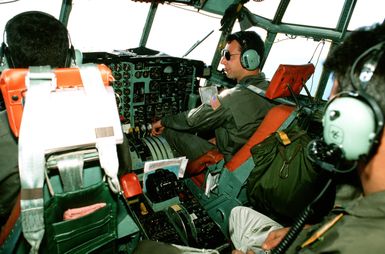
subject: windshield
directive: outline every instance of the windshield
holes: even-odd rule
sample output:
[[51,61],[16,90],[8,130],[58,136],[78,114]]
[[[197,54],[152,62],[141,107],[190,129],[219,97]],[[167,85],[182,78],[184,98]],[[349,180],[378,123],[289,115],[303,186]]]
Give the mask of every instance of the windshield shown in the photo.
[[[68,26],[74,46],[81,50],[89,52],[102,51],[112,52],[117,51],[122,51],[140,46],[141,41],[144,30],[147,17],[151,5],[147,3],[143,3],[124,0],[115,0],[110,12],[104,0],[76,0],[73,5],[73,9],[71,15]],[[150,49],[156,50],[169,55],[179,57],[186,57],[201,60],[208,64],[211,62],[219,36],[220,17],[213,14],[199,12],[191,7],[179,4],[161,4],[158,5],[149,36],[145,46]],[[187,53],[199,40],[205,40],[199,45],[197,49]],[[84,12],[88,9],[93,9],[85,17]],[[84,30],[87,34],[87,38],[84,38]]]
[[[72,44],[79,50],[83,52],[111,52],[120,53],[140,46],[159,51],[170,56],[181,57],[203,61],[207,66],[211,65],[218,46],[218,42],[221,35],[221,21],[222,15],[215,14],[180,3],[151,4],[146,2],[121,0],[108,1],[102,0],[72,0],[72,7],[67,26],[69,30]],[[303,64],[311,62],[316,66],[315,75],[308,81],[307,85],[312,94],[315,95],[322,70],[322,64],[330,49],[332,40],[328,38],[315,38],[311,36],[304,36],[288,33],[292,27],[287,28],[270,24],[277,16],[277,11],[282,1],[276,0],[265,1],[249,1],[244,5],[249,11],[262,19],[257,19],[255,26],[251,25],[246,29],[256,30],[270,45],[263,68],[267,78],[271,78],[279,64]],[[284,24],[292,25],[302,31],[314,28],[340,29],[347,24],[341,24],[341,18],[347,15],[343,12],[343,8],[346,4],[344,0],[327,0],[323,1],[291,0],[280,22]],[[18,13],[30,10],[41,10],[59,18],[62,5],[62,0],[24,0],[12,1],[2,0],[0,6],[0,31],[2,31],[7,21]],[[370,25],[376,22],[382,22],[384,18],[381,0],[358,0],[355,5],[355,9],[347,25],[350,30],[362,26]],[[219,11],[223,6],[211,0],[210,8],[217,7]],[[245,25],[236,22],[232,31],[240,30]],[[329,86],[327,86],[323,98],[327,98]],[[270,37],[269,33],[275,33],[274,37]],[[148,22],[146,27],[146,20],[153,20]],[[221,69],[220,64],[217,69]]]

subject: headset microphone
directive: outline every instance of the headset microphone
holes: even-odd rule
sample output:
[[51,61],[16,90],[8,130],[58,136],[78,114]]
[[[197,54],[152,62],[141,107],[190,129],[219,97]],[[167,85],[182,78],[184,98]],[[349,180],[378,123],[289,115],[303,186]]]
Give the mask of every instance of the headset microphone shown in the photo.
[[[357,165],[357,161],[363,159],[368,159],[373,155],[377,148],[384,124],[384,117],[381,109],[375,99],[366,92],[367,88],[370,84],[371,79],[384,52],[385,42],[380,42],[367,50],[359,56],[353,64],[350,76],[354,91],[345,91],[338,94],[326,104],[324,114],[322,119],[323,129],[323,138],[311,142],[308,147],[308,158],[315,163],[328,171],[343,172],[351,171]],[[354,163],[346,170],[340,170],[339,165],[348,163]],[[363,66],[357,72],[357,66]]]
[[[351,171],[356,168],[357,162],[355,161],[349,165],[345,164],[346,161],[341,160],[343,157],[342,151],[337,145],[333,144],[326,144],[322,137],[318,139],[315,139],[308,143],[306,151],[308,159],[313,163],[317,165],[321,168],[329,172],[347,173]],[[342,164],[347,167],[347,169],[340,169]]]

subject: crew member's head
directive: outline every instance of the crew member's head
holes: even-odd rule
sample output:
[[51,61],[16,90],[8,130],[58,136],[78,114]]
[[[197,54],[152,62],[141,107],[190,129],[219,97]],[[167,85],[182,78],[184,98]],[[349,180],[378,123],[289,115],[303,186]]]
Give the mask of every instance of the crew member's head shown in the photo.
[[333,89],[336,94],[332,95],[325,108],[325,112],[323,118],[323,136],[324,140],[327,145],[322,149],[318,149],[310,150],[313,155],[316,150],[319,156],[331,161],[337,161],[368,162],[376,152],[383,135],[385,104],[385,25],[376,24],[370,27],[364,27],[357,30],[348,35],[341,45],[336,47],[326,60],[324,66],[333,73],[336,87]]
[[260,36],[256,32],[252,31],[240,31],[229,35],[226,39],[227,43],[226,47],[222,51],[222,55],[221,64],[223,64],[225,68],[224,69],[228,78],[234,79],[238,81],[247,76],[251,75],[255,75],[259,73],[260,69],[261,60],[264,55],[264,43]]
[[74,53],[66,27],[58,20],[49,14],[37,11],[28,11],[17,15],[8,21],[5,27],[4,32],[2,48],[2,54],[10,68],[27,68],[30,66],[40,66],[49,65],[53,68],[62,67],[70,67]]

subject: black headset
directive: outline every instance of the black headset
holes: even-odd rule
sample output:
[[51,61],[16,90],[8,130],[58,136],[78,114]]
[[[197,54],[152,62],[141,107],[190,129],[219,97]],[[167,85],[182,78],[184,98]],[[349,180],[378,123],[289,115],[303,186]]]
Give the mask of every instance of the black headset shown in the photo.
[[72,63],[76,63],[76,54],[74,46],[72,44],[71,39],[69,34],[67,33],[69,41],[69,45],[68,52],[66,56],[65,65],[65,67],[71,67]]
[[242,67],[248,70],[254,70],[258,68],[260,64],[260,57],[257,51],[249,46],[249,42],[250,43],[246,37],[247,35],[245,34],[241,35],[236,33],[235,35],[236,39],[241,46],[242,49],[240,57],[240,60]]
[[[7,46],[6,39],[6,32],[8,29],[9,25],[16,16],[25,14],[27,12],[24,12],[17,15],[6,23],[3,34],[3,41],[0,48],[0,72],[5,69],[8,68],[15,68],[14,62],[10,53],[9,47]],[[68,42],[69,40],[69,45],[68,52],[66,56],[65,63],[64,67],[70,67],[73,61],[74,63],[76,58],[75,50],[72,44],[71,39],[67,31]],[[40,13],[42,14],[56,19],[56,18],[44,12],[35,11],[31,11],[28,13]]]
[[[309,158],[325,169],[332,171],[339,171],[335,165],[343,161],[355,162],[361,159],[368,159],[376,152],[384,125],[384,117],[381,108],[373,97],[366,93],[366,89],[370,83],[372,77],[385,50],[385,40],[373,46],[364,52],[355,60],[350,73],[350,78],[355,91],[344,91],[339,93],[326,104],[322,121],[323,127],[323,139],[319,140],[315,140],[310,143],[308,149]],[[359,72],[356,71],[359,64],[366,59]],[[353,74],[359,73],[358,77]]]
[[[3,69],[10,68],[14,68],[14,64],[12,58],[9,53],[9,50],[4,40],[3,41],[0,48],[0,70],[2,71]],[[5,38],[5,36],[2,37]]]

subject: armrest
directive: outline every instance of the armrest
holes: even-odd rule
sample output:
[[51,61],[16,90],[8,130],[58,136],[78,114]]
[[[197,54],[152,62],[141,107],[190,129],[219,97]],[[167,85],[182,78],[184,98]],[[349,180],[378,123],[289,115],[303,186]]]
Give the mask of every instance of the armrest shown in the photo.
[[190,176],[196,175],[202,172],[207,166],[215,164],[222,160],[225,157],[217,150],[211,150],[206,153],[197,159],[192,161],[189,161],[186,167],[186,173]]

